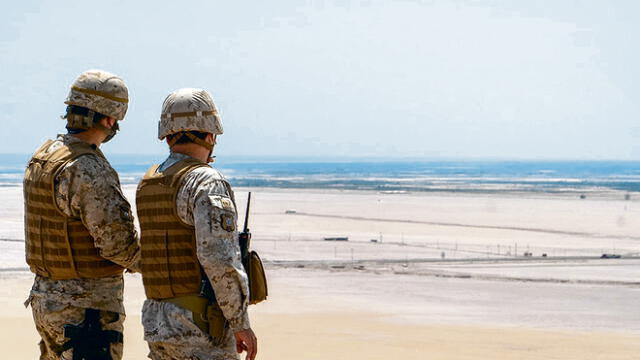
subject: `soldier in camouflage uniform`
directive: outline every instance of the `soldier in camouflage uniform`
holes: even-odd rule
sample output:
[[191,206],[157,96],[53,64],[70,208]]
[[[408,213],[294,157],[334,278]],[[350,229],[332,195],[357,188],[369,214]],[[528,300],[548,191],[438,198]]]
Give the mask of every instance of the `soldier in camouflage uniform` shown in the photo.
[[145,339],[149,344],[150,358],[155,360],[238,359],[238,352],[247,351],[247,359],[254,360],[257,349],[257,340],[250,326],[247,310],[248,298],[247,275],[241,263],[236,227],[237,216],[233,191],[223,176],[208,164],[218,135],[223,133],[218,112],[209,93],[199,89],[181,89],[170,94],[164,102],[159,127],[159,140],[166,139],[171,153],[163,163],[151,167],[140,183],[136,197],[137,209],[141,227],[141,270],[147,299],[141,312]]
[[[118,127],[117,121],[123,119],[127,109],[128,91],[123,81],[115,75],[99,70],[90,70],[80,75],[72,86],[67,99],[66,125],[68,133],[46,142],[35,152],[27,167],[24,181],[26,258],[32,272],[36,274],[33,286],[25,306],[31,305],[36,328],[41,337],[40,346],[40,359],[72,359],[73,349],[64,349],[64,345],[69,339],[64,336],[63,325],[78,324],[84,321],[86,309],[98,309],[103,329],[122,332],[125,315],[123,304],[123,269],[137,270],[140,253],[138,238],[134,225],[130,205],[122,194],[118,176],[98,147],[113,137]],[[122,342],[110,344],[111,359],[122,359]]]

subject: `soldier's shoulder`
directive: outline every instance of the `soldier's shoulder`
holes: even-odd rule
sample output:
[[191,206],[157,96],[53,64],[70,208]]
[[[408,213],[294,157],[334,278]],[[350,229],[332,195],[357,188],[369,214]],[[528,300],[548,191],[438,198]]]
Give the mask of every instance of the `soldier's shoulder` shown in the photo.
[[222,181],[226,181],[226,179],[222,173],[218,170],[210,166],[202,166],[193,170],[191,173],[194,176],[196,176],[204,180],[215,181],[217,180]]
[[77,157],[74,162],[76,167],[89,170],[112,170],[110,163],[104,158],[95,153],[86,153]]
[[112,178],[115,173],[108,161],[97,154],[91,153],[85,153],[70,162],[66,165],[65,170],[74,173],[79,173],[85,176],[93,178],[102,178],[106,180]]
[[216,169],[209,166],[204,166],[194,169],[186,178],[184,184],[187,184],[189,188],[199,192],[203,192],[212,195],[220,195],[230,197],[231,188],[229,184],[223,175]]

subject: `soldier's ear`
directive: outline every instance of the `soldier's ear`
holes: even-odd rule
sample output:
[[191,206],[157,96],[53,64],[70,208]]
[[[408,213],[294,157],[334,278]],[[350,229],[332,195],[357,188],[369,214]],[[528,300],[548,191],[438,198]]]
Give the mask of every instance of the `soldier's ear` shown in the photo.
[[106,117],[101,121],[102,125],[106,127],[107,128],[111,128],[115,125],[117,121],[115,118],[111,117]]

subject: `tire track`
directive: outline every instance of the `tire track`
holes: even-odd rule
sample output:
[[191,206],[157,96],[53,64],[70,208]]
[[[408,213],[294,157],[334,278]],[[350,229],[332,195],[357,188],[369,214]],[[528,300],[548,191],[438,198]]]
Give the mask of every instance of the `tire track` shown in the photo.
[[363,221],[368,221],[411,224],[431,225],[435,226],[454,227],[482,229],[501,230],[516,231],[533,232],[551,234],[573,236],[597,238],[640,241],[640,237],[635,236],[610,235],[576,231],[569,231],[553,229],[533,228],[510,226],[482,225],[449,222],[427,221],[400,219],[393,219],[366,217],[359,216],[323,214],[300,212],[296,212],[294,215],[314,217],[340,219]]

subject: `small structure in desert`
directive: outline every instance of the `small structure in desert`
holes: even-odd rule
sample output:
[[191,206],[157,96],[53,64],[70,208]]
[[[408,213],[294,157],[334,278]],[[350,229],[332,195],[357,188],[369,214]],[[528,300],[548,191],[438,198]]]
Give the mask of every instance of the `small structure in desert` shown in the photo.
[[327,241],[348,241],[348,237],[326,237],[322,240]]

